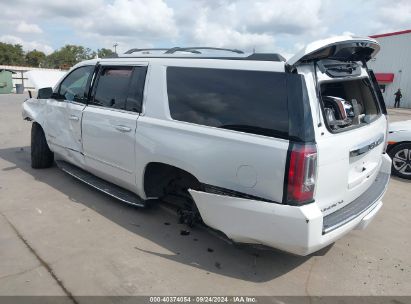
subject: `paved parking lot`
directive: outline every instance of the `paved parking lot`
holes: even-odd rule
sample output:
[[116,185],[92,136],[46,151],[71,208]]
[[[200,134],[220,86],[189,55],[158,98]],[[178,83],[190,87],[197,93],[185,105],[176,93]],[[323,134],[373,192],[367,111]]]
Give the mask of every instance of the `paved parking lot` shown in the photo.
[[[21,120],[20,108],[24,97],[20,95],[0,95],[0,295],[71,295],[75,297],[82,295],[258,295],[411,295],[411,185],[408,181],[392,178],[384,202],[384,206],[372,224],[364,231],[354,231],[328,248],[312,256],[298,257],[277,252],[232,246],[202,228],[191,229],[189,235],[181,235],[180,231],[187,228],[177,223],[177,216],[161,207],[144,210],[129,207],[75,180],[55,167],[42,170],[33,170],[30,166],[30,123]],[[411,111],[395,109],[389,119],[394,120],[411,119]]]

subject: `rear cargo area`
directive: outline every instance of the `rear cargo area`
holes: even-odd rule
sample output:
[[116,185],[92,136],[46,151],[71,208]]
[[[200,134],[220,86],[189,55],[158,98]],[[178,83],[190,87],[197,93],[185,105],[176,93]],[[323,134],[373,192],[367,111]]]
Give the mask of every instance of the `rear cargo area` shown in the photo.
[[326,124],[331,132],[339,132],[361,126],[362,125],[367,124],[375,120],[379,114],[376,98],[372,90],[370,81],[366,78],[360,79],[339,80],[323,83],[320,85],[321,95]]

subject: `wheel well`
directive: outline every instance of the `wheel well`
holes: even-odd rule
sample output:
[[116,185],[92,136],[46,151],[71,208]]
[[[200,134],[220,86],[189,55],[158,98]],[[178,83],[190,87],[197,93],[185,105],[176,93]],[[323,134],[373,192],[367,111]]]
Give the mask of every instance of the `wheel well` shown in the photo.
[[31,120],[33,126],[34,124],[39,125],[37,126],[43,130],[43,132],[45,132],[44,128],[43,128],[42,124],[41,124],[38,122],[34,120]]
[[38,125],[36,126],[41,129],[43,133],[44,131],[44,130],[41,124],[36,121],[33,120],[32,123],[32,129],[34,125]]
[[162,197],[167,194],[170,188],[175,188],[176,191],[184,191],[188,189],[202,190],[202,185],[195,176],[186,171],[181,169],[164,163],[156,162],[150,162],[146,167],[144,177],[144,190],[147,197]]

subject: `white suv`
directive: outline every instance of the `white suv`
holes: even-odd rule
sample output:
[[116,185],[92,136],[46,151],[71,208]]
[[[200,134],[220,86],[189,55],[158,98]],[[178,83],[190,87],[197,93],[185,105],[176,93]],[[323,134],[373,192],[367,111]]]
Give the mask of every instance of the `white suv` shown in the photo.
[[300,255],[307,255],[326,246],[353,229],[365,227],[382,206],[381,200],[389,181],[391,162],[385,151],[387,126],[386,109],[372,73],[365,64],[378,52],[379,46],[375,40],[367,38],[337,37],[312,43],[288,61],[276,54],[245,54],[237,50],[206,48],[183,48],[142,50],[132,49],[119,57],[86,61],[75,65],[55,87],[40,90],[38,99],[27,99],[23,106],[23,118],[32,122],[32,168],[50,168],[54,158],[60,168],[96,188],[125,202],[142,207],[158,199],[178,205],[184,222],[191,224],[198,220],[223,233],[235,242],[262,244]]

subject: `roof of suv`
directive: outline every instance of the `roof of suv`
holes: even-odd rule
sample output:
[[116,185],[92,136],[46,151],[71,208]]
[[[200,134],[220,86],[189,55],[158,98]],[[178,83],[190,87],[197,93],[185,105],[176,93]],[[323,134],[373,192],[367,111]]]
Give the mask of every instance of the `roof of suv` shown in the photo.
[[247,54],[240,50],[214,47],[174,47],[172,48],[146,48],[144,49],[134,48],[127,51],[123,54],[114,54],[113,56],[100,59],[95,59],[82,62],[74,67],[90,64],[94,65],[99,62],[103,64],[107,63],[120,64],[118,63],[133,64],[144,62],[154,63],[164,65],[194,67],[232,69],[263,70],[264,71],[284,71],[286,59],[278,53],[252,53]]
[[200,58],[217,59],[244,60],[278,61],[286,61],[284,57],[277,53],[257,53],[247,54],[240,50],[234,49],[211,47],[175,47],[171,48],[148,48],[144,49],[134,48],[127,51],[123,54],[115,54],[111,57],[158,57],[165,58],[163,57],[188,58],[195,58],[202,59]]
[[196,67],[207,68],[236,69],[284,72],[285,68],[285,62],[283,61],[262,60],[248,59],[242,56],[241,60],[237,60],[230,57],[218,57],[170,56],[141,56],[137,57],[133,56],[127,56],[123,57],[103,58],[98,58],[81,62],[72,67],[75,68],[85,65],[90,65],[109,63],[117,64],[124,63],[125,65],[130,64],[135,64],[145,62],[145,63],[156,64],[167,66]]

